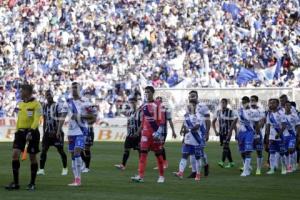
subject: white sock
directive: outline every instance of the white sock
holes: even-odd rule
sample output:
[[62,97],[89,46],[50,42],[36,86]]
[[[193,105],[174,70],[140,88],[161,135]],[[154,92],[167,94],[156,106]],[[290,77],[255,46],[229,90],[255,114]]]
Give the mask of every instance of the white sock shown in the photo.
[[275,168],[276,157],[275,154],[270,154],[270,168],[273,172]]
[[201,159],[197,159],[199,160],[196,160],[196,170],[197,174],[200,174],[202,165]]
[[282,169],[285,168],[286,168],[285,156],[284,155],[280,157],[281,165]]
[[81,178],[81,174],[82,162],[82,158],[80,157],[75,157],[75,163],[76,173],[76,177]]
[[277,151],[275,154],[275,163],[274,167],[278,169],[279,167],[279,161],[281,156],[280,155]]
[[195,155],[190,155],[190,161],[192,168],[192,172],[196,172],[196,162]]
[[245,173],[249,173],[250,172],[251,158],[246,158],[245,160],[244,167],[244,171]]
[[204,151],[203,154],[203,164],[206,165],[208,164],[208,157],[206,153]]
[[297,154],[298,154],[296,150],[294,154],[293,155],[293,159],[294,165],[296,168],[297,164]]
[[287,164],[289,167],[293,167],[294,166],[293,155],[294,154],[289,154],[288,157],[288,164]]
[[183,173],[187,164],[187,160],[183,158],[182,158],[179,164],[179,171]]
[[75,178],[76,178],[77,173],[76,170],[75,164],[75,160],[72,159],[72,171]]
[[258,156],[257,161],[257,169],[261,170],[263,162],[263,158],[261,157],[260,159]]

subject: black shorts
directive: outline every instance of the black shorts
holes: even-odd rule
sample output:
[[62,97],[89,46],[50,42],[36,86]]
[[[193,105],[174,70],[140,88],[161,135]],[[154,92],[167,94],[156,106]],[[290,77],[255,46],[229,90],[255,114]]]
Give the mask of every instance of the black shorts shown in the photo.
[[223,146],[225,144],[229,144],[230,143],[230,139],[232,138],[227,139],[228,135],[229,134],[220,134],[219,138],[220,140],[220,145]]
[[88,146],[89,147],[93,146],[94,140],[94,132],[93,128],[89,128],[88,134],[85,138],[85,146]]
[[42,141],[42,148],[49,148],[51,146],[59,147],[63,147],[64,145],[64,133],[62,133],[62,136],[59,140],[56,136],[56,135],[51,134],[47,133],[44,133]]
[[125,140],[124,147],[126,149],[130,149],[139,150],[140,148],[140,137],[137,137],[127,136]]
[[[13,144],[13,148],[21,150],[23,152],[25,148],[26,144],[26,137],[29,131],[29,129],[21,129],[23,130],[18,130],[15,134],[15,136]],[[38,129],[32,131],[32,140],[30,140],[28,144],[27,151],[30,154],[36,154],[40,152],[39,148],[40,138],[40,134]]]

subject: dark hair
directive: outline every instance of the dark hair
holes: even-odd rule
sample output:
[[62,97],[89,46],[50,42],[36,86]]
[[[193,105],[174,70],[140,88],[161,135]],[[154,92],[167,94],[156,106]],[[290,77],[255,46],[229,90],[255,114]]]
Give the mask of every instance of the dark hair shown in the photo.
[[33,92],[33,86],[29,84],[25,84],[21,86],[22,91],[23,90],[24,90],[28,91],[31,95]]
[[259,99],[259,97],[255,95],[252,95],[250,98],[256,99],[255,100],[257,103]]
[[188,93],[190,94],[196,94],[198,98],[198,92],[194,90],[193,90]]
[[288,98],[286,94],[284,94],[280,96],[280,99],[286,98],[287,100]]
[[296,102],[292,101],[293,102],[290,102],[292,107],[295,107],[296,109],[297,105]]
[[78,85],[78,82],[72,82],[72,87],[74,85]]
[[130,96],[128,99],[128,101],[137,101],[137,97],[135,96]]
[[224,98],[223,99],[222,97],[221,102],[225,101],[224,102],[228,104],[228,99]]
[[242,101],[250,102],[250,98],[248,96],[244,96],[242,99]]
[[144,88],[146,89],[144,90],[150,90],[152,92],[150,93],[155,93],[155,90],[153,86],[148,86]]
[[276,101],[277,105],[278,104],[280,103],[279,99],[275,98],[272,98],[268,101]]

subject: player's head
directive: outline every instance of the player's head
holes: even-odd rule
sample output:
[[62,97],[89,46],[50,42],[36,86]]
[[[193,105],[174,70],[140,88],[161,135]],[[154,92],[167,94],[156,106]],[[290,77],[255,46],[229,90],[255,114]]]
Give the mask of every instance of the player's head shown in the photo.
[[189,102],[192,103],[196,104],[198,101],[198,95],[197,91],[192,90],[192,91],[189,92],[189,96],[188,99],[189,97]]
[[72,91],[72,96],[75,97],[79,97],[80,95],[79,96],[80,92],[80,87],[79,83],[75,82],[73,82],[71,87]]
[[279,99],[280,99],[280,103],[282,107],[284,107],[286,102],[288,101],[288,98],[286,94],[282,94],[284,95],[281,95]]
[[128,100],[129,104],[130,104],[131,108],[136,109],[137,103],[137,98],[134,96],[130,96]]
[[51,102],[53,102],[53,95],[51,90],[47,90],[45,93],[45,97],[48,103]]
[[224,98],[222,99],[221,100],[221,107],[222,109],[226,109],[228,105],[228,99]]
[[153,101],[154,99],[154,95],[155,91],[154,87],[150,86],[147,86],[145,89],[145,98],[147,102]]
[[33,86],[29,84],[25,84],[21,86],[21,97],[23,100],[31,97],[33,93]]
[[285,108],[284,106],[285,109],[286,114],[287,113],[291,113],[292,105],[290,101],[288,101],[285,103]]
[[259,99],[258,96],[254,95],[253,94],[250,98],[250,103],[252,107],[256,107],[258,103]]
[[157,98],[156,96],[156,101],[159,101],[161,104],[163,101],[162,97],[158,96]]
[[275,98],[273,98],[269,100],[269,109],[273,111],[277,110],[277,109],[279,105],[279,100]]
[[249,97],[245,96],[242,98],[242,104],[244,108],[249,107],[250,99]]

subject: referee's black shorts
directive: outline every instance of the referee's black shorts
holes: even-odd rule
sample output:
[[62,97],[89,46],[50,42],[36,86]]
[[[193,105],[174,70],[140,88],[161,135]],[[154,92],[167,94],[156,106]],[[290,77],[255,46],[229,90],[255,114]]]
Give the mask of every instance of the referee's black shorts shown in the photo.
[[63,147],[64,145],[64,134],[62,131],[62,135],[60,139],[59,140],[56,136],[56,134],[50,133],[45,132],[42,139],[42,146],[43,150],[45,148],[50,148],[48,147],[53,146],[58,148],[59,147]]
[[140,137],[128,136],[127,136],[125,140],[124,147],[126,149],[130,149],[139,150],[140,148],[140,139],[141,139]]
[[85,138],[85,145],[86,147],[90,147],[93,146],[94,140],[94,134],[95,136],[94,131],[94,129],[92,128],[88,128],[88,133],[86,137]]
[[13,144],[13,148],[21,150],[23,152],[25,148],[27,140],[26,142],[27,133],[28,135],[29,131],[31,131],[32,139],[29,141],[27,151],[30,154],[36,154],[40,152],[39,148],[40,138],[40,134],[38,129],[34,130],[24,129],[19,129],[15,134],[15,136]]
[[220,145],[223,146],[225,144],[229,144],[229,143],[231,139],[232,138],[228,138],[228,134],[226,133],[220,133],[219,140],[220,138]]

